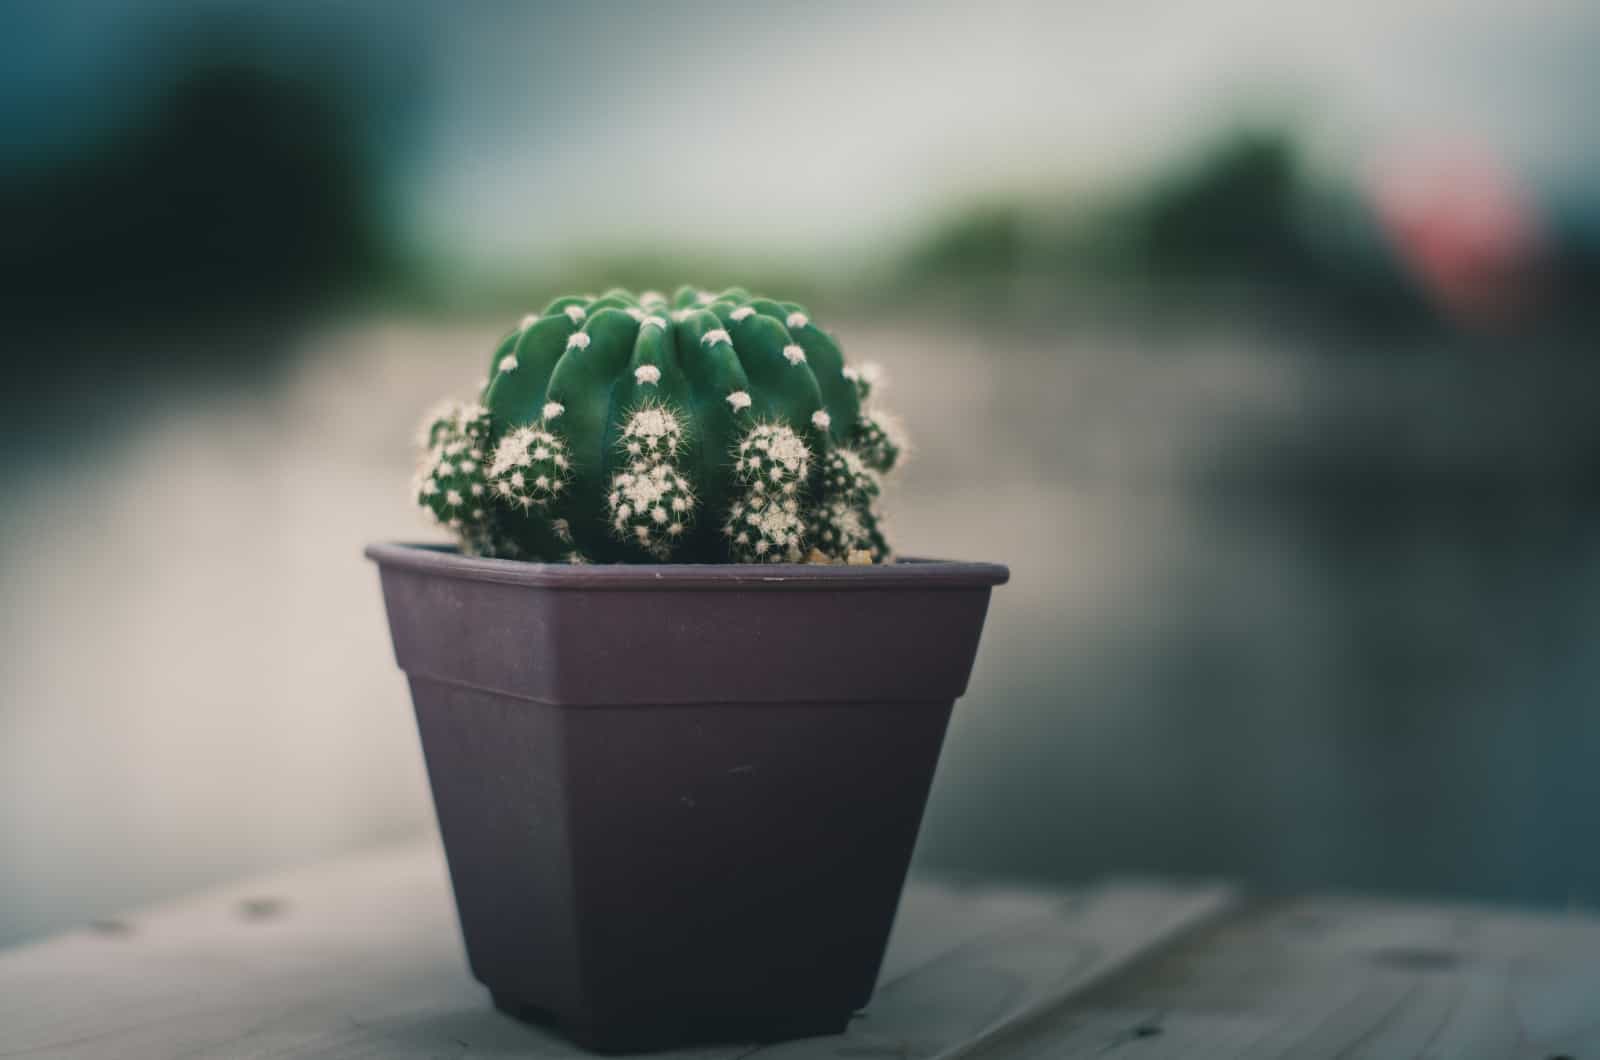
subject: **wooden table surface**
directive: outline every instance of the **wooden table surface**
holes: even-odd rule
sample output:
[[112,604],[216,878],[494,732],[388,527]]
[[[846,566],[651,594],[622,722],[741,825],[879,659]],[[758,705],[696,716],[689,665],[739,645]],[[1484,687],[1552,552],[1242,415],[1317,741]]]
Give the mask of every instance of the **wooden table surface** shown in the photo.
[[[907,889],[875,999],[845,1035],[769,1046],[694,1049],[671,1055],[714,1058],[1135,1057],[1518,1058],[1600,1060],[1600,917],[1334,897],[1252,900],[1213,884],[1119,883],[1064,893],[952,888],[915,880]],[[465,967],[441,850],[431,842],[351,857],[153,908],[49,940],[0,951],[0,1058],[578,1056],[563,1041],[497,1013]]]

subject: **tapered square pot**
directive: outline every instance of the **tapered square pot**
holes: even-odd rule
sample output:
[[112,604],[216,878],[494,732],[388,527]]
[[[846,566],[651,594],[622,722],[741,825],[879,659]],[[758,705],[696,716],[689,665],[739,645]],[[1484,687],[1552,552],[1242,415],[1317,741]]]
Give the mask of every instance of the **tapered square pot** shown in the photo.
[[1004,566],[922,561],[880,566],[555,566],[463,557],[447,549],[376,544],[366,554],[378,563],[397,657],[409,680],[471,969],[507,1012],[552,1024],[587,1047],[610,1051],[661,1048],[693,1042],[763,1040],[837,1032],[870,999],[953,702],[966,689],[992,587],[1009,577]]

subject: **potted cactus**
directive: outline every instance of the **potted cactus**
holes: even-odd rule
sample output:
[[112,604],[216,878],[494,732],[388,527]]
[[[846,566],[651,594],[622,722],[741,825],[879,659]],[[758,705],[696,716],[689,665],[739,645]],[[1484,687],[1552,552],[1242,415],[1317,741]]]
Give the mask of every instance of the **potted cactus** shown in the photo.
[[892,420],[872,410],[873,372],[852,367],[801,307],[732,291],[682,290],[670,301],[655,293],[559,298],[500,342],[477,401],[445,406],[425,420],[415,498],[455,536],[459,547],[374,545],[398,661],[409,680],[471,969],[504,1011],[552,1024],[588,1047],[610,1050],[837,1032],[870,998],[953,702],[965,690],[992,588],[1008,577],[999,565],[892,559],[878,508],[881,479],[903,450]]

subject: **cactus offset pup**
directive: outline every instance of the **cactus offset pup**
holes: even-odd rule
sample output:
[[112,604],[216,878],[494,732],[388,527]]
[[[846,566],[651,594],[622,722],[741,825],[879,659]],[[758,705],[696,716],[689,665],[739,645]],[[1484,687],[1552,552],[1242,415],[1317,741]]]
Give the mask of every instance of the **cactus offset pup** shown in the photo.
[[684,288],[670,301],[655,293],[559,298],[499,342],[479,401],[444,405],[424,421],[415,497],[428,514],[457,535],[465,552],[492,557],[565,562],[884,562],[890,557],[877,508],[882,476],[898,463],[903,447],[892,419],[870,409],[876,374],[870,365],[853,366],[801,307],[731,289],[718,294]]

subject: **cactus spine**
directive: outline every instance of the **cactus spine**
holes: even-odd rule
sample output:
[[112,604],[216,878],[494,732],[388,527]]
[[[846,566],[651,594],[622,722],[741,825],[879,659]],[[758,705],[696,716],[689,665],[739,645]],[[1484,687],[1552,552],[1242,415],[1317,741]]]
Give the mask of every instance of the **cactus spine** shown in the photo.
[[902,449],[893,420],[870,409],[875,372],[846,363],[837,345],[801,308],[732,289],[716,294],[684,288],[670,302],[660,294],[612,291],[599,298],[565,297],[526,319],[497,345],[479,401],[437,409],[424,421],[415,498],[428,514],[455,533],[466,552],[496,557],[568,562],[881,562],[890,556],[876,509],[882,476],[898,463]]

